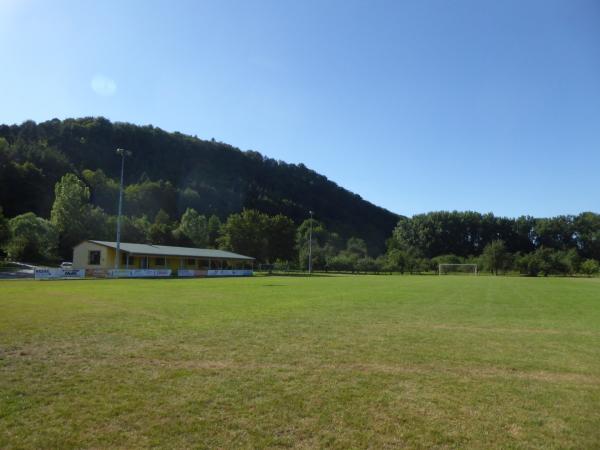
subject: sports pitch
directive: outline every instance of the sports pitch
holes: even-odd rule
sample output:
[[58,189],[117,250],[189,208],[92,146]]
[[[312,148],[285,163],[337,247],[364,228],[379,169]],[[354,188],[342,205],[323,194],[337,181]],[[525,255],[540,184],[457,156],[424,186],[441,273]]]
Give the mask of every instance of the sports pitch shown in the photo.
[[0,448],[102,448],[108,447],[233,448],[293,447],[370,448],[600,448],[600,280],[454,276],[317,276],[305,277],[261,277],[239,279],[68,281],[47,282],[7,281],[0,283]]

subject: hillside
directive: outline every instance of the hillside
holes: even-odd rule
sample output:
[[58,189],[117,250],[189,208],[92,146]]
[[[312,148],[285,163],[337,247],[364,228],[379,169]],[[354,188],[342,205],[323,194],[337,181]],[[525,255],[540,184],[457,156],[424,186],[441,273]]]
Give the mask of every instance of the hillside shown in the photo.
[[9,218],[29,211],[48,218],[54,195],[54,185],[64,173],[72,172],[84,179],[91,189],[93,202],[113,214],[116,206],[116,186],[120,165],[114,149],[121,147],[134,152],[127,162],[126,181],[130,198],[143,198],[143,201],[125,203],[125,214],[145,214],[152,218],[161,208],[176,220],[189,206],[204,214],[215,214],[223,218],[232,213],[249,207],[270,214],[282,213],[299,224],[307,217],[309,209],[331,229],[345,238],[357,236],[366,240],[370,253],[376,254],[384,250],[385,243],[400,216],[372,204],[301,164],[295,165],[268,158],[255,151],[242,151],[225,143],[203,140],[176,132],[170,133],[152,126],[141,126],[88,117],[79,119],[53,120],[37,124],[31,120],[19,125],[0,125],[0,204]]

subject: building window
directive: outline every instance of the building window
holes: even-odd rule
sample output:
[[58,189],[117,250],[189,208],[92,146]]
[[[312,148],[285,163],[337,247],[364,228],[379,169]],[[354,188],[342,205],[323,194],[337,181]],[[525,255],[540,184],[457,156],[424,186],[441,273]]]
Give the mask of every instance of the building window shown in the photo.
[[91,265],[100,265],[101,257],[101,252],[96,250],[94,250],[88,252],[88,264]]
[[186,265],[189,266],[194,266],[195,268],[196,264],[196,260],[194,259],[187,259],[186,261]]
[[154,262],[155,266],[165,266],[166,264],[166,259],[163,257],[158,257],[154,259]]

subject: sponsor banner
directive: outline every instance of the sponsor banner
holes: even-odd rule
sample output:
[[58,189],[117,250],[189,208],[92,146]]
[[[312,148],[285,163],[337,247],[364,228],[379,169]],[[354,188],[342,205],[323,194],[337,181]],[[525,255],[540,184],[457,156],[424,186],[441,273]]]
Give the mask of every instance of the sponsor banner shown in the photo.
[[205,270],[199,270],[183,269],[179,269],[176,274],[180,277],[206,277],[207,275],[207,271]]
[[77,279],[84,278],[85,276],[85,269],[62,269],[63,273],[63,278],[70,279]]
[[252,270],[246,269],[230,270],[222,269],[217,270],[207,270],[207,276],[219,277],[238,276],[252,276],[253,273]]
[[102,278],[106,278],[108,275],[108,270],[106,269],[86,269],[85,272],[85,276],[87,277]]
[[169,277],[171,274],[171,269],[114,269],[108,271],[108,276],[112,278],[141,278],[164,277]]
[[50,268],[36,268],[34,274],[36,280],[66,279],[81,279],[85,277],[85,269],[72,269]]
[[172,273],[172,270],[170,269],[156,269],[154,270],[156,278],[157,277],[170,277]]

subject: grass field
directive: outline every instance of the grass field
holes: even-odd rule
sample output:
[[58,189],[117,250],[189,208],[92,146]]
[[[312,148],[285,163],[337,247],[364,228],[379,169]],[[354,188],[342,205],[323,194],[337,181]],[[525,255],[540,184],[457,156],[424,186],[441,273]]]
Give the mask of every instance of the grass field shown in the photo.
[[400,276],[326,276],[322,277],[262,277],[240,279],[72,281],[59,282],[5,281],[0,283],[0,448],[176,447],[217,448],[248,447],[419,448],[600,448],[600,279]]

